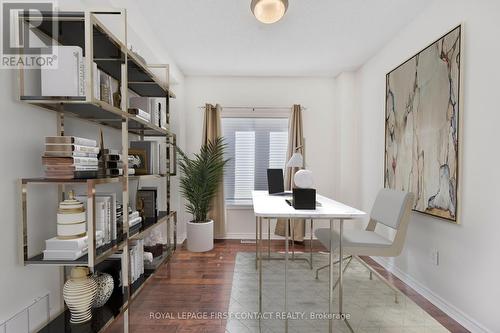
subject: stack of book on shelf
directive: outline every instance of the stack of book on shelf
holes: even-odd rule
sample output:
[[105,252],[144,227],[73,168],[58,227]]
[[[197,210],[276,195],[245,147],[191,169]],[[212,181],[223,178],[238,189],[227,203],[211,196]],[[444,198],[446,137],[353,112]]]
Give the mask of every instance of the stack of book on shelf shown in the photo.
[[45,168],[45,174],[47,178],[71,179],[78,178],[97,178],[98,168],[98,161],[97,157],[99,149],[95,140],[88,139],[70,136],[50,136],[45,138],[45,151],[42,157],[42,163]]
[[99,177],[104,177],[123,176],[123,163],[122,156],[120,151],[116,149],[103,149],[102,153],[99,160]]
[[[88,252],[88,236],[84,236],[79,238],[69,239],[61,239],[57,237],[52,238],[45,241],[45,248],[46,248],[43,252],[43,260],[77,260]],[[96,247],[100,247],[103,243],[103,233],[98,231],[96,233]]]
[[131,284],[138,280],[144,273],[144,247],[143,240],[136,240],[131,243],[130,250],[130,266]]
[[[116,193],[95,193],[95,226],[97,232],[102,232],[103,236],[103,244],[108,244],[112,242],[117,240],[118,233],[118,229],[116,203],[117,205],[116,197]],[[87,199],[85,195],[78,195],[76,198],[81,201],[86,205]],[[87,219],[88,222],[88,216]]]

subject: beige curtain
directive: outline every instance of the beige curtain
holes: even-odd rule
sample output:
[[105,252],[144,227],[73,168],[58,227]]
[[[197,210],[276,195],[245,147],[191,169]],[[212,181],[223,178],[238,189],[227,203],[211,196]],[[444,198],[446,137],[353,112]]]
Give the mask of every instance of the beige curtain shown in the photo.
[[[214,139],[221,136],[221,107],[217,104],[215,107],[210,104],[206,104],[204,114],[204,127],[203,131],[202,144],[205,144]],[[225,236],[225,211],[223,185],[223,180],[221,180],[218,191],[212,202],[211,209],[208,215],[210,219],[214,220],[214,238],[221,238]]]
[[[303,125],[301,107],[300,105],[294,105],[292,111],[289,124],[289,135],[288,144],[287,161],[290,159],[294,152],[298,152],[302,153],[305,160],[304,152],[305,152],[304,148]],[[291,238],[293,233],[293,240],[300,241],[304,241],[305,231],[305,220],[295,220],[293,232],[288,232]],[[298,169],[299,168],[285,168],[285,189],[288,190],[292,189],[293,176]],[[278,219],[275,230],[275,235],[285,236],[287,221],[286,219]]]

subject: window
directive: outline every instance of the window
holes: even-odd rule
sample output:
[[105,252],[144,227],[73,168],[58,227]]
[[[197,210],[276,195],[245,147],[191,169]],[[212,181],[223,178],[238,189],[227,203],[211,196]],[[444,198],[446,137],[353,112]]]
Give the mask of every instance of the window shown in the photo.
[[222,133],[228,146],[226,153],[230,160],[225,169],[224,180],[225,200],[246,200],[251,199],[251,191],[256,190],[267,190],[267,168],[285,168],[288,139],[288,118],[270,118],[241,117],[237,118],[222,118]]

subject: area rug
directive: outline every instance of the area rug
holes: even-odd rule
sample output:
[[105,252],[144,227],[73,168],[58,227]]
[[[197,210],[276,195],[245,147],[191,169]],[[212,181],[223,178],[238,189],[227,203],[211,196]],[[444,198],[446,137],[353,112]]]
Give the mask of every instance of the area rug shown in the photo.
[[[314,272],[305,261],[289,261],[288,270],[288,311],[284,314],[284,262],[275,260],[271,261],[263,260],[263,312],[259,319],[258,308],[258,273],[255,267],[255,253],[237,253],[232,286],[226,331],[230,333],[285,333],[285,324],[284,317],[289,317],[289,333],[324,333],[328,331],[328,293],[328,269],[322,270],[317,281]],[[344,313],[350,317],[349,322],[355,333],[440,333],[449,331],[406,296],[399,294],[399,303],[394,303],[394,292],[373,275],[373,280],[369,280],[369,271],[360,263],[353,259],[344,276]],[[314,255],[314,269],[328,263],[328,255],[318,253]],[[343,320],[333,320],[334,332],[350,333]],[[336,289],[334,303],[336,309],[338,309],[338,294]],[[273,256],[280,256],[275,252]]]

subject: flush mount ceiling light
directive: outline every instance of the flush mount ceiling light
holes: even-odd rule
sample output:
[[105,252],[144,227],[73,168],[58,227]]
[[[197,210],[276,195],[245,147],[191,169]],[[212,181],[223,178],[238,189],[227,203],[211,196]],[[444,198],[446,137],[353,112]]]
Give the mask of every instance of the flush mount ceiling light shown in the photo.
[[274,23],[278,21],[283,17],[287,10],[288,6],[288,0],[252,0],[251,5],[251,9],[255,17],[261,22],[266,24],[270,24]]

